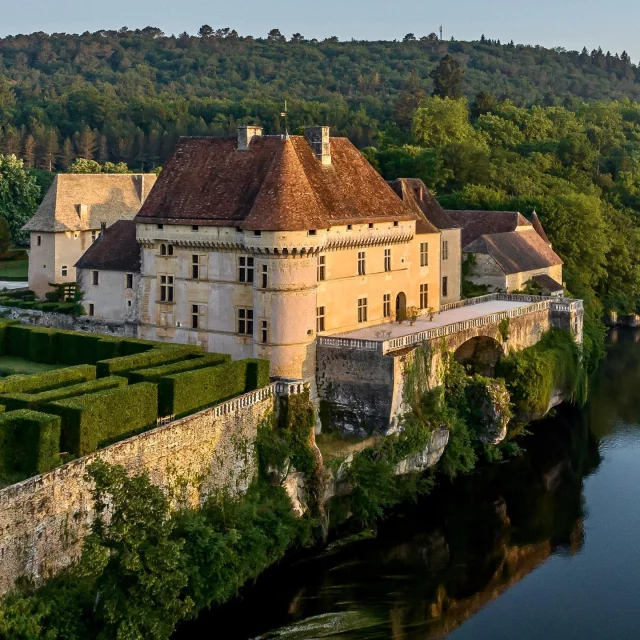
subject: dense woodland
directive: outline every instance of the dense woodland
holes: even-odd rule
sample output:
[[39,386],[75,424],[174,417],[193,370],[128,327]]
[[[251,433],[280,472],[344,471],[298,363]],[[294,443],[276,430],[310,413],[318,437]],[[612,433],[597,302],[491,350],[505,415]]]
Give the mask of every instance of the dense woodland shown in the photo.
[[28,165],[46,169],[66,169],[76,157],[126,163],[135,168],[153,169],[167,157],[179,135],[223,135],[234,131],[238,122],[260,122],[270,134],[282,131],[280,114],[287,99],[290,131],[304,124],[329,123],[336,134],[347,135],[359,146],[371,145],[393,116],[395,104],[413,70],[420,88],[428,94],[435,87],[430,75],[443,56],[450,53],[466,70],[462,91],[471,99],[482,90],[520,105],[578,105],[584,100],[640,99],[640,69],[632,64],[627,53],[571,52],[482,40],[474,42],[440,41],[435,34],[419,37],[409,34],[401,41],[368,41],[307,40],[299,33],[287,39],[275,28],[264,38],[240,37],[231,29],[214,30],[204,25],[198,35],[164,36],[159,29],[104,31],[79,35],[34,33],[0,38],[0,150],[21,155]]

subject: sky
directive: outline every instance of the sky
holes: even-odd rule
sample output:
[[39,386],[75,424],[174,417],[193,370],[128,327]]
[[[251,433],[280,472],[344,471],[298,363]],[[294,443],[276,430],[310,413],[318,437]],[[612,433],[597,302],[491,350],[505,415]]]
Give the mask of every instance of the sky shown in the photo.
[[38,31],[79,33],[101,29],[140,28],[149,25],[159,27],[168,34],[195,33],[202,24],[234,28],[242,35],[265,36],[270,29],[277,28],[288,37],[295,32],[320,39],[335,35],[341,39],[394,40],[412,31],[418,37],[436,31],[443,24],[445,39],[474,40],[485,34],[487,38],[579,50],[585,45],[590,50],[599,46],[614,53],[626,50],[636,63],[640,58],[640,39],[636,37],[640,26],[640,2],[636,0],[617,0],[614,4],[601,0],[437,0],[295,0],[240,0],[220,2],[209,0],[156,0],[144,2],[133,0],[0,0],[0,36]]

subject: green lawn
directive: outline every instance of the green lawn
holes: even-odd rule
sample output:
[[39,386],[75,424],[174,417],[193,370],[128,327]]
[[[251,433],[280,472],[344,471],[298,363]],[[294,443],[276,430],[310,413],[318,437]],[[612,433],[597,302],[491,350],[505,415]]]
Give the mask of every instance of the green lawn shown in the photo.
[[67,365],[59,364],[53,365],[37,363],[22,358],[9,356],[0,356],[0,377],[5,377],[9,375],[20,374],[32,374],[45,372],[66,367]]
[[0,280],[4,279],[19,280],[28,280],[28,259],[11,260],[0,260]]

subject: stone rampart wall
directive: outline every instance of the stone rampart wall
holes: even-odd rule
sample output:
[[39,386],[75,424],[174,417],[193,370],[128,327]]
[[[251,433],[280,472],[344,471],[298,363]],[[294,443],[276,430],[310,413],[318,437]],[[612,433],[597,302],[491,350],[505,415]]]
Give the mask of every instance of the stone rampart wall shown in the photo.
[[87,466],[99,459],[114,465],[122,465],[131,473],[147,472],[154,483],[164,488],[175,504],[198,504],[209,494],[225,491],[235,494],[245,491],[255,474],[254,443],[259,422],[274,409],[275,384],[118,443],[49,472],[27,480],[0,491],[0,595],[11,588],[17,578],[26,576],[37,581],[54,574],[74,561],[81,550],[81,543],[93,519],[91,486],[86,477]]
[[112,321],[86,316],[75,316],[52,312],[48,312],[32,309],[23,309],[0,306],[0,310],[7,318],[18,321],[26,325],[32,325],[67,330],[104,334],[115,336],[134,338],[138,337],[137,324]]

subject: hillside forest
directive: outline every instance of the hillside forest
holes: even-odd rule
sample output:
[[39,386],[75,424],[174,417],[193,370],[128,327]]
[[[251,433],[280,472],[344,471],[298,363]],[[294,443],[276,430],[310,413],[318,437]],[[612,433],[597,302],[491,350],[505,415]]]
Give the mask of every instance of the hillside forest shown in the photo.
[[29,217],[55,171],[91,171],[154,170],[164,162],[180,135],[233,135],[239,123],[261,123],[268,134],[299,132],[305,124],[329,124],[333,135],[349,136],[385,178],[420,177],[447,208],[481,208],[538,212],[556,250],[564,260],[568,292],[588,301],[586,354],[598,358],[604,333],[600,320],[608,309],[626,313],[640,311],[640,105],[640,70],[625,53],[577,52],[501,43],[482,38],[476,42],[441,41],[434,33],[420,38],[410,34],[398,42],[340,42],[335,38],[307,41],[300,33],[286,39],[276,28],[265,38],[239,37],[233,29],[213,29],[204,24],[198,35],[165,36],[157,29],[106,31],[81,35],[37,33],[0,38],[0,145],[5,169],[18,184],[20,172],[11,156],[20,157],[29,178],[19,189],[0,184],[0,211],[15,234],[23,220]]

